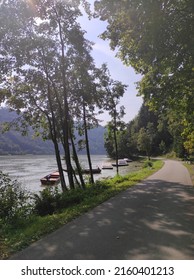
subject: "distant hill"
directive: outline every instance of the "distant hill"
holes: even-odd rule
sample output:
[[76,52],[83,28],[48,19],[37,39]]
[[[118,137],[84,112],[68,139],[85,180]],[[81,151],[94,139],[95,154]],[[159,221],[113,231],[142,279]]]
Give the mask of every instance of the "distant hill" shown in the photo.
[[[33,138],[33,133],[27,136],[23,136],[17,131],[12,130],[3,134],[0,131],[0,155],[4,155],[11,154],[15,155],[22,154],[54,154],[54,149],[52,141],[44,141],[40,138]],[[104,136],[105,128],[101,126],[93,129],[89,131],[89,135],[90,149],[91,154],[106,154],[104,146]],[[0,128],[2,123],[8,121],[12,121],[17,115],[13,112],[9,112],[9,110],[5,108],[0,108]],[[85,154],[85,150],[82,150],[81,154]]]

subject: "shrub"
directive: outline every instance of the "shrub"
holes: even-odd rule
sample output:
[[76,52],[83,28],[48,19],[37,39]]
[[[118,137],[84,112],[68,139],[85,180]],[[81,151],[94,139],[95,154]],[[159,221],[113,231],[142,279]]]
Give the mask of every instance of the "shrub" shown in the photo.
[[34,200],[34,212],[39,215],[41,216],[53,214],[60,206],[61,202],[61,195],[58,190],[58,188],[53,188],[55,189],[50,188],[46,188],[38,194],[34,194],[33,198]]
[[145,161],[145,162],[143,167],[146,168],[152,168],[153,167],[153,163],[149,160]]
[[100,190],[105,190],[110,187],[110,182],[109,184],[108,180],[98,180],[93,184],[92,189],[93,190],[97,190],[102,191]]
[[38,194],[34,194],[34,209],[35,213],[41,216],[50,215],[57,212],[60,212],[60,210],[76,204],[79,204],[84,198],[84,190],[77,189],[75,190],[71,190],[67,192],[63,193],[60,192],[58,188],[46,188]]
[[29,202],[30,196],[30,194],[25,191],[18,182],[17,180],[11,180],[9,176],[0,171],[0,220],[7,223],[14,224],[18,224],[29,217],[32,209],[32,207]]
[[92,197],[96,196],[109,187],[107,183],[101,181],[97,181],[91,186],[89,186],[85,189],[78,189],[70,190],[64,193],[61,193],[58,188],[47,188],[40,192],[40,194],[34,194],[33,198],[34,200],[34,213],[41,216],[50,215],[54,213],[60,212],[61,210],[81,203],[85,200],[89,199],[89,201]]

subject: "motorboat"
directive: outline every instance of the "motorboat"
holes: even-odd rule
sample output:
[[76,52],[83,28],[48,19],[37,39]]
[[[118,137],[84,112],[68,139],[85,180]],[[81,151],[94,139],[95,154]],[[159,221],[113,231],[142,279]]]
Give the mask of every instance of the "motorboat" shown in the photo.
[[[118,166],[128,166],[128,165],[127,161],[123,159],[119,159],[118,162]],[[115,166],[113,167],[117,166],[117,163],[113,163],[112,166]]]
[[127,162],[132,162],[132,159],[126,158],[122,159],[125,160]]

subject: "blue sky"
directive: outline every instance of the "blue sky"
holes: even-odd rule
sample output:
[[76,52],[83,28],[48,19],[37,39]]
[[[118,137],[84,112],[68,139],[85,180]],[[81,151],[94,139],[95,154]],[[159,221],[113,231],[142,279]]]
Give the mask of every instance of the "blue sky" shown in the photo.
[[[94,43],[92,55],[96,62],[96,66],[100,67],[103,63],[107,63],[111,76],[115,80],[120,81],[128,86],[127,90],[124,96],[121,100],[120,105],[124,105],[126,114],[123,121],[128,122],[134,118],[137,114],[139,110],[142,103],[142,98],[136,96],[137,92],[135,83],[141,79],[140,75],[136,74],[132,67],[127,67],[123,64],[121,60],[115,57],[115,52],[111,51],[108,40],[107,42],[99,38],[99,36],[106,28],[106,22],[103,22],[98,19],[94,19],[88,20],[87,16],[83,16],[80,20],[81,26],[86,32],[85,37]],[[98,117],[102,120],[104,125],[109,119],[108,114],[104,114]],[[95,1],[91,0],[87,2],[90,2],[91,4]]]

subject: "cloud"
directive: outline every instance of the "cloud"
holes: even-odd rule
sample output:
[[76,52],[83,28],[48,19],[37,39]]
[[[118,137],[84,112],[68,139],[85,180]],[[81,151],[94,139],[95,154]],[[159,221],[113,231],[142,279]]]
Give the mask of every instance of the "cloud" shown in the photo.
[[116,52],[112,51],[107,43],[103,42],[102,43],[100,42],[96,43],[95,43],[93,47],[93,50],[98,51],[102,53],[106,56],[108,56],[112,58],[114,58],[116,54]]

